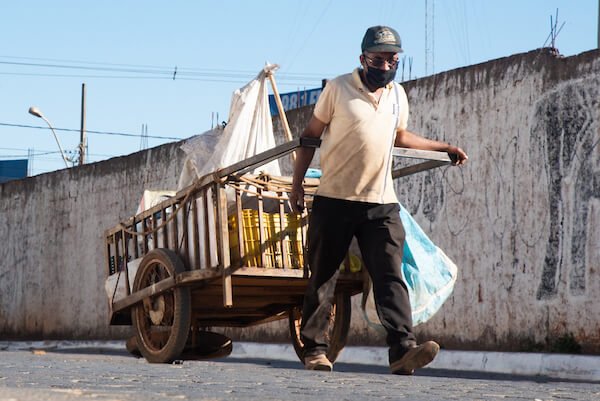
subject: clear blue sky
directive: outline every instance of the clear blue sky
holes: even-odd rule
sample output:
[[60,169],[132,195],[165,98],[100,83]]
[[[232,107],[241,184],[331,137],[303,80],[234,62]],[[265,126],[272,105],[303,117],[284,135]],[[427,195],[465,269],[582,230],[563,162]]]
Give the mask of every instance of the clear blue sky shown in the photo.
[[[172,141],[164,138],[186,138],[210,129],[214,114],[219,113],[219,120],[227,120],[231,93],[253,78],[267,61],[280,64],[281,68],[276,75],[280,93],[318,87],[322,79],[348,72],[357,67],[362,35],[368,26],[383,24],[395,27],[401,35],[406,58],[405,79],[408,79],[408,62],[412,59],[412,77],[419,77],[539,48],[546,42],[550,32],[550,17],[558,13],[558,26],[564,25],[556,40],[556,46],[565,57],[597,48],[598,0],[428,0],[426,29],[426,1],[363,0],[251,1],[145,1],[111,0],[99,1],[3,1],[0,5],[2,45],[0,49],[0,160],[27,158],[28,150],[34,151],[32,175],[65,167],[51,132],[46,129],[16,127],[20,125],[47,127],[43,121],[27,113],[29,106],[36,105],[55,127],[76,131],[56,131],[65,150],[75,151],[79,138],[82,82],[87,86],[87,130],[140,135],[143,123],[148,125],[148,147]],[[90,162],[140,150],[140,137],[89,133],[88,140]],[[171,79],[176,66],[177,76]]]

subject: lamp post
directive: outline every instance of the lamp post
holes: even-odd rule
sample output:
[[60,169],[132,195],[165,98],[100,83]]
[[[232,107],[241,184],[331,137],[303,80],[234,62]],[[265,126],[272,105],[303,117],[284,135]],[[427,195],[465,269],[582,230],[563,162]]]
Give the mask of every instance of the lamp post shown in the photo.
[[69,168],[68,161],[68,160],[65,155],[54,129],[51,124],[48,120],[41,112],[37,107],[33,106],[29,108],[29,113],[44,120],[47,124],[51,130],[53,134],[59,148],[60,152],[66,167]]

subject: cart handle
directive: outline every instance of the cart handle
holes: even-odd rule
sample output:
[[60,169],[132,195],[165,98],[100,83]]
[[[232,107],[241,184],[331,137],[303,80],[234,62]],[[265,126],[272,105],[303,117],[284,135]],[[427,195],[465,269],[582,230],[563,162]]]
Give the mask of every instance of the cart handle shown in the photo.
[[431,151],[414,149],[395,147],[392,152],[392,156],[424,160],[426,161],[402,168],[397,169],[392,171],[392,178],[397,178],[409,175],[428,170],[445,165],[453,163],[453,156],[445,152],[435,151]]
[[[192,185],[197,188],[202,187],[208,184],[221,181],[228,176],[235,173],[241,175],[255,168],[293,152],[297,147],[309,147],[316,148],[320,147],[321,141],[319,138],[311,138],[301,137],[277,146],[271,149],[231,165],[215,171],[199,178]],[[394,156],[426,160],[424,162],[404,168],[399,169],[392,172],[393,179],[399,177],[430,169],[452,163],[450,156],[446,152],[429,151],[394,147],[392,154]],[[184,194],[190,188],[185,188],[176,195],[176,197]]]

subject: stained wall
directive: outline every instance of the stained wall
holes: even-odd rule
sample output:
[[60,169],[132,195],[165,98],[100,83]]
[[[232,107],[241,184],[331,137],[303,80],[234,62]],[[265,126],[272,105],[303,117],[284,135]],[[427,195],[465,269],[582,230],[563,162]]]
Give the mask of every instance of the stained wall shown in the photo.
[[[434,338],[447,347],[461,349],[524,350],[568,350],[579,347],[585,352],[600,353],[600,261],[600,104],[600,51],[592,51],[565,59],[544,48],[404,83],[411,107],[410,130],[463,147],[469,154],[469,163],[462,168],[446,167],[396,180],[396,188],[402,203],[437,245],[456,263],[460,271],[453,293],[435,317],[416,328],[419,338]],[[72,338],[77,339],[122,338],[128,331],[108,326],[103,264],[103,231],[134,213],[143,190],[176,188],[184,157],[177,142],[124,157],[0,184],[0,237],[5,245],[0,248],[0,338]],[[289,341],[285,321],[248,329],[227,331],[237,339],[267,341]],[[383,344],[383,338],[363,323],[355,299],[350,344]],[[311,106],[287,114],[294,136],[299,134],[311,115]],[[290,173],[288,161],[283,167]]]

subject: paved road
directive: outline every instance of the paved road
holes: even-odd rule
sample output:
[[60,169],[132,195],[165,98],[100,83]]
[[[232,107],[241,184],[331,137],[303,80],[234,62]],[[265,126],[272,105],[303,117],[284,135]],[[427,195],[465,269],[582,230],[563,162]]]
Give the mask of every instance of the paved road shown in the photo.
[[600,400],[600,383],[591,383],[505,375],[495,375],[424,369],[412,377],[389,375],[386,367],[344,363],[337,363],[333,373],[304,371],[299,363],[277,359],[277,355],[267,356],[263,359],[231,357],[208,361],[184,361],[180,364],[158,365],[128,355],[124,350],[89,348],[72,349],[26,350],[0,350],[0,401],[127,400],[316,400],[409,400],[413,401],[428,400]]

